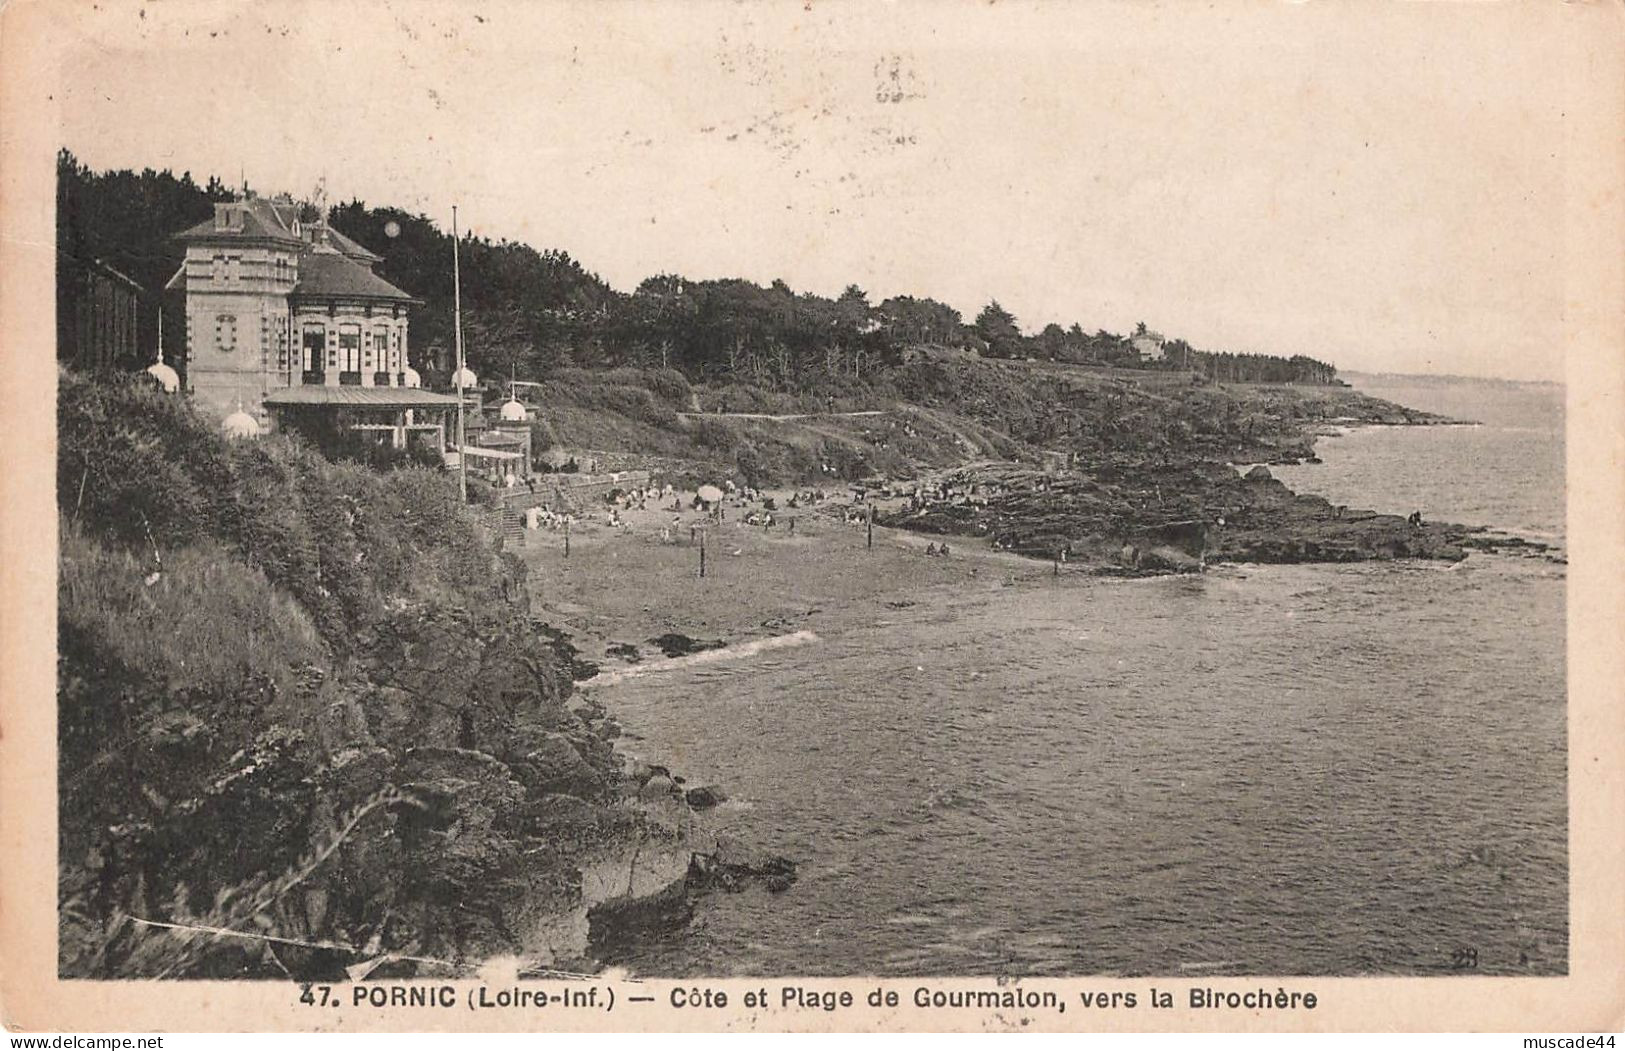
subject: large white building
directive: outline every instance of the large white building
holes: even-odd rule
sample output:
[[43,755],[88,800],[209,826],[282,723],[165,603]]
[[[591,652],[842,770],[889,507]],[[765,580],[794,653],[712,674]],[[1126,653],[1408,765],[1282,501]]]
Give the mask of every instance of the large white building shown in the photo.
[[165,288],[185,296],[185,385],[200,407],[222,419],[241,411],[253,417],[262,430],[299,415],[330,414],[345,428],[372,431],[400,446],[415,431],[444,446],[442,416],[457,398],[420,389],[409,359],[408,321],[415,299],[373,272],[380,257],[321,222],[301,223],[297,204],[256,197],[215,204],[215,216],[177,235],[185,247],[185,261]]

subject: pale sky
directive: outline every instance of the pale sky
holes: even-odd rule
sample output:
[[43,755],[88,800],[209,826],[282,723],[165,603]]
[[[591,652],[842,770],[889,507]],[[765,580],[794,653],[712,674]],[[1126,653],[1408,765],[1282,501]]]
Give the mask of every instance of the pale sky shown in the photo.
[[622,291],[654,272],[772,281],[832,296],[854,281],[876,301],[893,294],[933,295],[972,316],[995,295],[1030,332],[1051,320],[1126,331],[1138,320],[1204,348],[1319,356],[1347,369],[1562,379],[1565,35],[1558,5],[843,3],[772,4],[228,3],[104,1],[80,14],[86,45],[63,70],[56,92],[64,143],[91,167],[169,167],[304,195],[325,175],[330,199],[397,205],[449,224],[451,204],[475,233],[565,250]]

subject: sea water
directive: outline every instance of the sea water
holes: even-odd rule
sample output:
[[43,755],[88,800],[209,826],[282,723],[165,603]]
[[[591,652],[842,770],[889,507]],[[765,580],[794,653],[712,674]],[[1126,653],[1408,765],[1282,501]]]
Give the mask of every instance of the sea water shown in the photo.
[[[1073,576],[929,591],[910,609],[854,608],[811,641],[629,679],[597,690],[646,751],[698,783],[722,784],[734,799],[703,817],[708,826],[799,862],[799,880],[783,894],[757,889],[702,898],[692,923],[607,961],[645,975],[874,974],[1563,974],[1567,968],[1566,762],[1563,565],[1544,559],[1474,553],[1467,561],[1215,567],[1203,576],[1124,581]],[[1481,421],[1477,427],[1364,429],[1320,442],[1325,463],[1277,471],[1293,487],[1358,507],[1482,524],[1560,543],[1563,531],[1562,388],[1369,377],[1356,385],[1408,405]]]

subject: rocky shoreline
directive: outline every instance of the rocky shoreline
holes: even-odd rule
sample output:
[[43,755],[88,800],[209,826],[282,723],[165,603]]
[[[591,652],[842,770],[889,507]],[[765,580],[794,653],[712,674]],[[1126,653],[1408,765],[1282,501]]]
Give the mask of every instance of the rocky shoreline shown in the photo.
[[[1291,491],[1260,461],[1243,470],[1233,463],[1199,459],[1153,462],[1142,458],[1063,470],[988,463],[943,473],[922,496],[878,506],[876,520],[883,525],[937,536],[974,538],[1030,558],[1083,565],[1108,574],[1199,571],[1206,562],[1347,562],[1402,558],[1460,560],[1473,550],[1557,557],[1547,544],[1493,533],[1485,526],[1438,522],[1334,504],[1322,497]],[[1274,449],[1269,463],[1318,463],[1313,444],[1322,431],[1308,429],[1299,442]],[[1338,420],[1335,425],[1464,426],[1463,422],[1402,409],[1400,420]]]
[[[601,749],[610,769],[600,784],[558,783],[558,792],[541,797],[551,830],[567,826],[601,830],[618,813],[622,819],[608,837],[589,837],[592,846],[562,860],[578,874],[577,891],[566,900],[555,900],[539,912],[521,944],[522,974],[553,971],[594,972],[624,947],[650,935],[686,926],[700,897],[715,892],[739,893],[757,887],[774,894],[789,889],[796,879],[796,862],[709,831],[697,816],[727,801],[729,793],[718,784],[693,785],[679,772],[643,761],[620,745],[624,734],[619,723],[598,700],[576,691],[566,708]],[[566,634],[538,621],[537,627],[580,683],[598,677],[601,665],[582,658]],[[670,658],[719,646],[671,633],[650,641]],[[540,764],[554,770],[576,767],[566,749],[554,747]],[[628,644],[606,656],[637,661],[637,648]],[[602,794],[598,806],[583,801]]]

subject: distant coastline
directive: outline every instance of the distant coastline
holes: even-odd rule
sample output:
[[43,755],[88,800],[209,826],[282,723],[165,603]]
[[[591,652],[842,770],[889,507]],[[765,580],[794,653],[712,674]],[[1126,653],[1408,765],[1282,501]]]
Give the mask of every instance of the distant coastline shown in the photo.
[[1381,371],[1340,370],[1339,376],[1346,380],[1378,380],[1388,382],[1401,381],[1418,385],[1439,385],[1453,383],[1467,383],[1491,385],[1566,387],[1566,381],[1561,379],[1525,379],[1489,376],[1440,373],[1412,373]]

